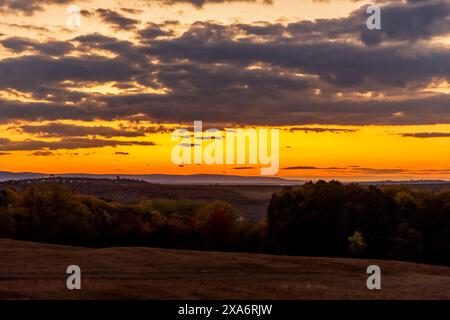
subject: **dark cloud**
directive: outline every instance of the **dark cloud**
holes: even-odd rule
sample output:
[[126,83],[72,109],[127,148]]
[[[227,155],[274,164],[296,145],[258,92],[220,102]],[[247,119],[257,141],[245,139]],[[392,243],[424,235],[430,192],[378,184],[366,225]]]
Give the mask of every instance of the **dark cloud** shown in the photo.
[[94,13],[89,11],[89,10],[82,9],[80,12],[81,15],[85,17],[91,17],[95,14]]
[[131,41],[119,40],[113,37],[106,36],[98,33],[83,35],[73,39],[78,45],[78,49],[82,52],[88,52],[92,50],[103,50],[108,51],[118,56],[122,59],[127,61],[135,65],[138,64],[140,68],[148,68],[148,64],[147,57],[140,52],[140,47],[134,45]]
[[322,168],[311,166],[289,166],[291,167],[285,167],[281,169],[283,170],[318,170]]
[[138,32],[141,39],[142,40],[149,40],[165,36],[171,36],[175,33],[171,30],[164,30],[162,26],[158,24],[152,23],[147,23],[146,27]]
[[[42,102],[26,102],[18,100],[0,100],[0,120],[6,122],[13,120],[96,120],[137,119],[161,122],[177,122],[188,123],[199,119],[212,124],[257,124],[280,125],[325,124],[425,124],[450,122],[449,95],[429,92],[423,93],[431,82],[450,81],[450,48],[422,41],[448,32],[448,2],[433,0],[407,4],[396,2],[383,6],[383,27],[381,40],[369,43],[360,40],[367,16],[363,7],[345,18],[298,22],[286,25],[266,22],[247,24],[239,23],[226,25],[210,22],[193,23],[181,36],[172,32],[173,21],[147,24],[143,29],[136,28],[138,22],[111,10],[101,9],[96,11],[113,26],[133,29],[139,42],[123,40],[97,33],[79,36],[67,42],[49,41],[43,42],[22,38],[9,38],[0,40],[1,44],[10,50],[24,55],[0,60],[0,74],[9,76],[0,77],[0,90],[28,94]],[[112,83],[116,89],[124,91],[119,95],[95,93],[77,92],[76,87],[83,89],[97,83]],[[308,127],[300,130],[307,132],[352,132]],[[114,57],[95,56],[93,52],[104,51],[111,52]],[[146,89],[159,90],[165,94],[152,93]],[[200,7],[205,1],[193,3]]]
[[[65,81],[82,82],[96,82],[125,81],[130,80],[139,72],[135,66],[120,59],[121,58],[113,59],[102,57],[89,56],[81,57],[62,57],[57,59],[44,55],[33,55],[14,58],[4,59],[0,61],[0,73],[9,77],[0,77],[0,88],[11,88],[25,92],[31,92],[36,98],[45,98],[49,94],[57,94],[65,90],[61,83]],[[67,100],[67,96],[63,96],[63,100]]]
[[2,101],[0,98],[0,123],[7,123],[12,120],[25,120],[30,121],[53,120],[65,119],[82,120],[93,120],[94,116],[86,108],[74,106],[55,104],[57,103],[30,103],[14,101]]
[[152,146],[156,144],[154,142],[140,141],[124,141],[114,140],[98,139],[94,138],[90,139],[84,138],[65,138],[58,141],[47,141],[33,140],[15,141],[5,138],[0,138],[0,151],[16,151],[37,150],[44,149],[44,151],[49,150],[72,149],[96,148],[101,147],[132,146],[136,145],[145,146]]
[[294,72],[319,75],[322,80],[331,84],[344,87],[355,86],[386,86],[404,86],[409,81],[428,81],[433,77],[449,77],[449,50],[443,49],[426,47],[421,51],[416,51],[408,45],[400,45],[376,48],[369,48],[355,44],[343,42],[295,43],[281,39],[275,42],[261,43],[245,41],[234,41],[220,36],[214,31],[212,35],[206,32],[216,29],[215,25],[204,24],[196,27],[179,38],[171,40],[156,40],[144,51],[151,55],[155,55],[167,61],[175,59],[187,59],[200,63],[226,63],[241,66],[248,66],[258,62],[287,69]]
[[116,30],[121,31],[119,30],[124,30],[128,31],[134,29],[139,22],[139,21],[135,19],[129,18],[115,11],[108,9],[97,9],[96,12],[99,16],[105,23],[109,24]]
[[144,12],[144,10],[132,8],[120,8],[121,11],[131,14],[140,14]]
[[327,132],[336,133],[353,133],[359,131],[356,129],[352,129],[334,128],[330,128],[312,127],[293,127],[288,130],[292,132],[298,131],[302,131],[306,133],[310,132],[319,133]]
[[29,156],[52,156],[56,155],[54,153],[50,151],[45,151],[45,150],[43,151],[36,151],[30,154]]
[[12,13],[19,12],[28,15],[32,15],[35,11],[39,11],[43,10],[46,5],[53,4],[68,4],[72,2],[72,0],[0,0],[0,12]]
[[366,26],[366,21],[369,15],[366,12],[366,6],[355,11],[347,17],[335,19],[318,19],[314,21],[303,21],[289,24],[287,29],[293,37],[307,41],[319,41],[337,39],[346,39],[361,40],[365,45],[372,46],[380,45],[383,42],[408,41],[413,42],[424,39],[428,39],[434,36],[450,34],[450,2],[443,0],[428,0],[426,1],[411,1],[407,4],[397,1],[383,1],[386,2],[392,2],[381,7],[381,30],[369,30]]
[[160,2],[167,5],[182,4],[190,4],[196,7],[200,8],[204,6],[206,4],[223,3],[240,2],[249,2],[267,4],[272,4],[274,0],[157,0]]
[[349,168],[337,167],[324,167],[306,166],[291,166],[287,167],[281,169],[283,170],[346,170]]
[[22,125],[16,128],[24,133],[38,135],[44,137],[81,137],[90,135],[91,136],[100,136],[108,138],[115,137],[138,137],[145,136],[145,133],[140,131],[133,131],[121,130],[105,126],[85,126],[69,124],[55,123],[43,125]]
[[4,47],[16,53],[20,53],[26,50],[32,50],[44,55],[57,56],[65,55],[74,49],[74,46],[70,42],[64,41],[49,41],[42,43],[37,42],[26,38],[15,37],[11,37],[3,40],[0,40],[0,44]]
[[130,129],[149,134],[158,133],[169,133],[173,132],[173,128],[170,128],[166,126],[162,125],[157,125],[153,126],[135,126],[129,127]]
[[450,133],[440,132],[423,132],[419,133],[405,133],[399,134],[404,137],[421,138],[446,138],[450,137]]
[[382,7],[382,26],[381,30],[373,32],[366,29],[361,34],[361,40],[368,45],[377,45],[383,41],[393,41],[397,40],[416,41],[422,39],[427,39],[437,35],[450,34],[450,2],[443,0],[436,1],[434,0],[429,1],[410,1],[409,5],[399,4],[390,5]]
[[127,152],[116,152],[113,154],[118,155],[129,155],[129,153]]

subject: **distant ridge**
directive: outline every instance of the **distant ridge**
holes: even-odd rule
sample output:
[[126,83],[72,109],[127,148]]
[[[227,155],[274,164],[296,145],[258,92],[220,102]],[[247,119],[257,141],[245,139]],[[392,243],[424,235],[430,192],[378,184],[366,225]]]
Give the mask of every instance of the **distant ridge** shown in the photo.
[[16,173],[10,172],[0,171],[0,181],[21,180],[45,178],[52,177],[77,178],[117,179],[118,176],[121,179],[129,179],[140,180],[151,183],[158,184],[163,184],[186,185],[184,184],[201,185],[217,184],[226,185],[297,185],[306,183],[302,180],[291,180],[278,177],[245,176],[229,175],[202,174],[186,175],[149,174],[126,174],[122,175],[112,174],[95,174],[77,173],[55,174],[55,175],[43,173],[21,172]]
[[394,180],[384,180],[382,181],[372,181],[358,182],[358,184],[367,185],[419,185],[425,185],[434,184],[432,185],[439,184],[446,184],[450,183],[450,181],[444,180],[398,180],[400,181]]
[[[16,172],[0,171],[0,182],[9,181],[35,179],[53,177],[76,178],[105,179],[126,179],[139,180],[155,184],[182,185],[208,185],[212,184],[227,185],[260,185],[287,186],[300,185],[312,180],[308,179],[291,179],[279,177],[249,176],[211,174],[176,175],[164,174],[98,174],[76,173],[53,174],[28,172]],[[449,180],[388,180],[343,182],[346,183],[354,183],[362,185],[429,185],[450,184]]]

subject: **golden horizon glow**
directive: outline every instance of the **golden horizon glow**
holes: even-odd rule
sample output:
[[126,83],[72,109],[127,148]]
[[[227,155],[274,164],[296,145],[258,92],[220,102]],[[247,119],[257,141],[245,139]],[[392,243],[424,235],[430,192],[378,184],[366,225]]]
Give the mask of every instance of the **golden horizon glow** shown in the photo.
[[[450,125],[440,125],[406,126],[345,126],[317,125],[280,127],[280,169],[278,176],[290,178],[307,178],[311,179],[322,178],[330,179],[339,177],[344,180],[354,180],[372,178],[387,179],[417,178],[432,179],[450,177],[450,166],[447,161],[450,157],[450,148],[444,148],[450,143],[450,139],[445,137],[425,138],[408,137],[401,135],[428,132],[450,132]],[[26,171],[57,174],[69,173],[120,174],[196,174],[200,173],[244,175],[253,176],[259,175],[259,166],[225,165],[187,165],[180,167],[171,163],[170,158],[171,151],[177,142],[171,141],[172,130],[178,128],[179,124],[166,124],[167,132],[161,133],[151,133],[141,137],[133,138],[120,137],[106,138],[97,136],[90,139],[130,141],[136,140],[154,142],[153,146],[125,146],[94,148],[61,149],[57,150],[42,149],[50,153],[44,156],[34,155],[32,150],[20,151],[12,151],[4,150],[0,153],[10,153],[0,156],[2,171],[22,172]],[[59,141],[56,137],[46,138],[39,134],[32,135],[17,131],[10,124],[0,126],[0,131],[12,141],[25,141],[29,139],[44,141]],[[116,129],[131,128],[129,123],[122,121],[111,122],[105,121],[97,121],[89,123],[82,121],[59,121],[58,123],[86,126],[108,126]],[[15,126],[28,125],[43,125],[43,123],[32,123],[18,122]],[[147,126],[157,128],[160,124],[140,123],[140,127]],[[250,169],[235,169],[238,167],[253,167]],[[321,130],[316,133],[313,129]]]

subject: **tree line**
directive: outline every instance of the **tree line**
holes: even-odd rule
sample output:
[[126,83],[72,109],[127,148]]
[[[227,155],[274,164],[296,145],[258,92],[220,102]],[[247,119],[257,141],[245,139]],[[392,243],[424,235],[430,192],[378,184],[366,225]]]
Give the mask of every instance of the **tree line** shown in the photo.
[[131,206],[78,193],[63,186],[47,185],[32,185],[22,192],[10,188],[0,191],[0,237],[32,241],[96,247],[119,246],[144,246],[185,249],[252,252],[277,254],[392,259],[450,265],[450,192],[419,191],[401,187],[378,188],[373,186],[348,185],[335,181],[328,182],[321,181],[297,187],[287,187],[272,196],[265,219],[254,221],[242,219],[230,204],[219,201],[207,201],[158,199],[144,200]]

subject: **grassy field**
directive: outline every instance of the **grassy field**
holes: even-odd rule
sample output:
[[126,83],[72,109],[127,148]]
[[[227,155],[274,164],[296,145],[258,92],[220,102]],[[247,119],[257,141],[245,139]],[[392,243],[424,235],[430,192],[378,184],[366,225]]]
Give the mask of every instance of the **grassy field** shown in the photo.
[[[17,241],[2,239],[0,243],[0,299],[450,299],[450,268],[402,262],[330,258],[294,257],[236,253],[203,252],[142,248],[123,248],[91,249]],[[366,266],[377,263],[382,269],[382,291],[369,291],[366,287]],[[79,265],[82,271],[82,289],[73,291],[66,289],[66,267],[72,264]]]

